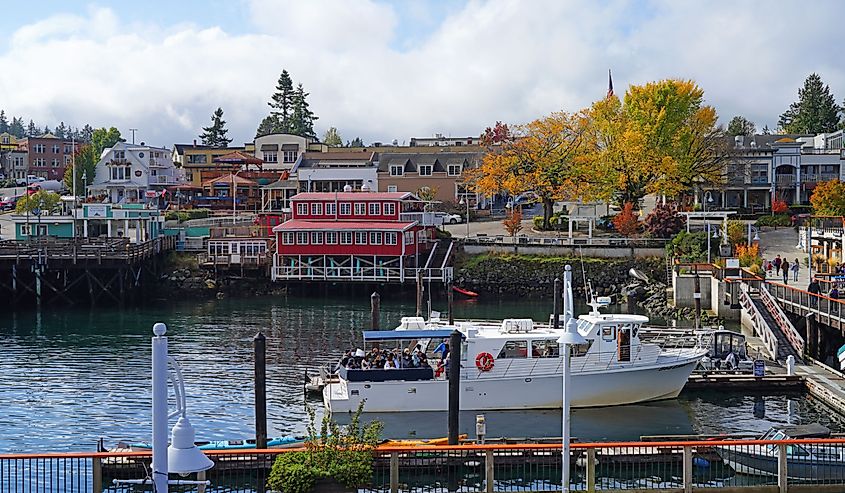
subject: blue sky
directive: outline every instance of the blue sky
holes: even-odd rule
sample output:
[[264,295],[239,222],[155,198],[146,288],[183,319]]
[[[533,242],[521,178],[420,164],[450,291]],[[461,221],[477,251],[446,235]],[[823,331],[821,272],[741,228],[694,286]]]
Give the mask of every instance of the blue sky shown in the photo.
[[3,9],[0,19],[0,68],[0,109],[44,126],[64,123],[139,129],[139,140],[166,146],[194,139],[220,105],[235,143],[251,140],[258,122],[268,113],[267,101],[282,68],[308,90],[318,133],[336,126],[344,139],[387,142],[440,133],[457,136],[477,135],[498,120],[517,125],[556,111],[578,111],[606,93],[607,69],[613,69],[615,91],[621,95],[628,85],[667,78],[693,79],[704,89],[706,102],[714,106],[723,122],[738,114],[773,128],[808,74],[818,72],[841,104],[845,91],[845,68],[836,54],[841,41],[838,17],[817,14],[842,10],[836,0],[818,0],[808,9],[784,0],[709,1],[704,9],[700,3],[668,0],[414,0],[390,2],[379,0],[164,0],[105,2],[43,0],[34,5]]

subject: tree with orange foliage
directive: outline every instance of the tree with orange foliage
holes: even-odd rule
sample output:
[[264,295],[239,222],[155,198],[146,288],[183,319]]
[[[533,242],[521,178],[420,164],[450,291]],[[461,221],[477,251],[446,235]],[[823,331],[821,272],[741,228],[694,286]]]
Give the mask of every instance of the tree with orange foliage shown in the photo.
[[775,199],[772,203],[772,212],[775,214],[784,214],[788,212],[789,208],[785,200]]
[[517,209],[512,211],[502,222],[505,230],[509,236],[514,237],[521,231],[523,227],[522,224],[523,216],[520,210]]
[[845,216],[845,184],[836,179],[823,182],[817,184],[810,198],[810,202],[813,207],[814,214],[824,216]]
[[485,132],[485,140],[499,145],[492,146],[479,167],[467,172],[467,184],[474,191],[488,195],[505,191],[512,196],[532,190],[539,197],[544,209],[543,226],[548,229],[555,201],[563,200],[588,199],[592,197],[591,183],[596,175],[584,158],[587,151],[586,133],[588,126],[587,114],[558,112],[513,129],[497,122],[497,128]]
[[633,204],[630,202],[626,202],[621,210],[613,219],[614,226],[617,232],[627,237],[633,237],[638,233],[639,225],[639,219],[633,208]]

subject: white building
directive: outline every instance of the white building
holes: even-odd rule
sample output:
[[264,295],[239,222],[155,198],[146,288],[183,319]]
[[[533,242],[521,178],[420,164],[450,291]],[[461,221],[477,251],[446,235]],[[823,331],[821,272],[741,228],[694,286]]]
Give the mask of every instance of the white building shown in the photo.
[[290,171],[298,161],[302,155],[307,149],[310,140],[296,135],[284,134],[268,134],[255,139],[254,144],[256,157],[265,161],[261,168],[265,171]]
[[110,202],[115,204],[134,203],[158,203],[158,199],[166,187],[176,185],[181,182],[179,171],[174,165],[171,151],[164,148],[148,146],[142,143],[138,145],[121,142],[111,148],[105,149],[96,167],[96,175],[93,180],[88,178],[89,185],[88,190],[90,195],[105,194]]
[[428,147],[432,146],[437,147],[460,146],[477,146],[481,144],[481,140],[479,136],[471,137],[448,137],[439,133],[431,137],[410,137],[410,147]]

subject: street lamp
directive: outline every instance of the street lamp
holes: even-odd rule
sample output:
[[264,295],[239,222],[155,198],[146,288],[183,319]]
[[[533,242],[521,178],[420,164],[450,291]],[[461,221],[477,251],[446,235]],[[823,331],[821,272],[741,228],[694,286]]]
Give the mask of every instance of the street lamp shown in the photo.
[[707,210],[707,206],[709,202],[711,205],[714,201],[712,197],[712,193],[708,190],[709,191],[705,191],[704,196],[703,205],[703,209],[706,215]]
[[[751,246],[753,242],[760,242],[759,230],[750,223],[748,223],[747,246]],[[754,235],[752,239],[752,230]]]
[[85,198],[86,201],[87,199],[87,171],[83,170],[82,178],[83,182],[83,194]]
[[569,459],[570,453],[570,397],[569,393],[571,368],[570,369],[571,353],[571,346],[586,343],[585,338],[578,332],[576,320],[574,316],[572,276],[571,265],[566,265],[564,276],[564,297],[566,305],[564,309],[565,330],[558,339],[559,349],[562,358],[562,477],[562,493],[569,493],[570,463]]
[[463,195],[459,203],[461,206],[466,205],[466,237],[468,238],[470,235],[470,206],[469,201]]

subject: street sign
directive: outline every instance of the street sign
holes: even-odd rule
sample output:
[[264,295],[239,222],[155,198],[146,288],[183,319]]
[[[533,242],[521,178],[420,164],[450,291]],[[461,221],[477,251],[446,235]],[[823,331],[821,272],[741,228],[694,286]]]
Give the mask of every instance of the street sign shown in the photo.
[[759,359],[754,361],[753,366],[753,373],[755,377],[761,377],[765,376],[765,364],[764,360]]

